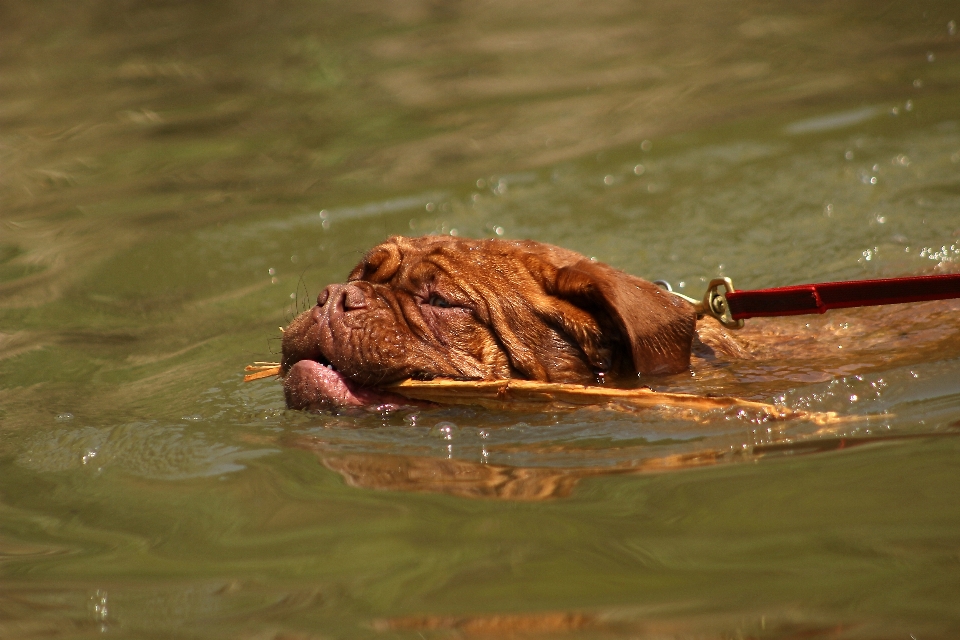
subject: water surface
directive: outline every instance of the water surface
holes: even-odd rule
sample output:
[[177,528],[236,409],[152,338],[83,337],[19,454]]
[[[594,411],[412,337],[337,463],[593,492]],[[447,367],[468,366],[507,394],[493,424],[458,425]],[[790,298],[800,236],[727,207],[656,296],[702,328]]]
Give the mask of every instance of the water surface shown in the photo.
[[960,634],[960,495],[955,478],[960,452],[960,304],[928,303],[909,310],[851,311],[753,325],[830,352],[824,358],[738,363],[653,382],[662,389],[731,394],[845,418],[828,429],[808,421],[768,422],[748,414],[583,410],[528,413],[459,408],[312,415],[285,411],[278,384],[240,382],[245,363],[278,359],[278,330],[327,283],[342,280],[368,247],[395,233],[527,238],[563,245],[699,298],[710,278],[731,275],[739,288],[958,270],[960,263],[960,13],[952,3],[696,3],[692,2],[515,4],[316,2],[5,2],[0,15],[0,637],[354,638],[358,637],[947,638]]

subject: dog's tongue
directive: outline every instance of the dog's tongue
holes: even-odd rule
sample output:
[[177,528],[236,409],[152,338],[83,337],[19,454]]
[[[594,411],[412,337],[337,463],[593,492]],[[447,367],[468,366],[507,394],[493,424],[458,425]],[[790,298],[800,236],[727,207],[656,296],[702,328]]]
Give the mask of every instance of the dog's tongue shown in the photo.
[[312,360],[300,360],[292,366],[284,379],[283,385],[288,408],[295,409],[321,410],[350,406],[369,406],[383,408],[406,405],[418,404],[399,395],[376,389],[361,386],[345,377],[335,370]]

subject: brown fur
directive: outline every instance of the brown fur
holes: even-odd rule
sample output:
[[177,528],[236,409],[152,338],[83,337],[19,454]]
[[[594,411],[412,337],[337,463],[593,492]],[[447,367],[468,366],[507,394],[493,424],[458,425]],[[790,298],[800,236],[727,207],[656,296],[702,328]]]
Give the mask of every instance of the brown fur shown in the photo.
[[[696,315],[692,305],[646,281],[565,249],[532,241],[476,240],[436,236],[416,238],[394,237],[372,249],[343,284],[330,285],[318,296],[318,305],[298,316],[284,332],[282,365],[285,371],[302,358],[328,363],[353,381],[372,386],[408,378],[524,379],[553,382],[594,382],[599,378],[678,373],[688,369],[696,334]],[[722,334],[706,346],[697,341],[698,348],[736,349]]]

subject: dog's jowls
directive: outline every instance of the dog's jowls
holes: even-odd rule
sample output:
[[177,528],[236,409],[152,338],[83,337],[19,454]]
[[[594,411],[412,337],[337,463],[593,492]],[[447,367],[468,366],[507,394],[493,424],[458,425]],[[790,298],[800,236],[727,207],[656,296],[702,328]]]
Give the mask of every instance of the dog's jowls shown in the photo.
[[629,376],[679,373],[688,370],[696,331],[694,306],[646,281],[562,248],[530,241],[475,240],[438,236],[417,238],[394,237],[371,250],[343,284],[330,285],[319,294],[316,306],[299,315],[284,332],[282,366],[287,404],[292,408],[318,408],[348,405],[380,404],[399,400],[376,387],[405,379],[457,378],[482,380],[515,378],[552,382],[592,383]]

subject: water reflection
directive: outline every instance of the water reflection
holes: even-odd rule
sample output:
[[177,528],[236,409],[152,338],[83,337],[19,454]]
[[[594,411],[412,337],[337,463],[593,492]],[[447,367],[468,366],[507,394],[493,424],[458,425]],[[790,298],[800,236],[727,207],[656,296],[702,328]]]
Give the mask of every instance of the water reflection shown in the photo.
[[177,480],[215,476],[239,471],[246,468],[245,462],[276,452],[276,449],[248,449],[212,441],[201,432],[189,431],[181,426],[162,425],[140,422],[109,428],[98,428],[87,426],[70,429],[40,430],[25,443],[24,452],[16,459],[20,465],[33,470],[45,472],[60,472],[84,469],[92,473],[102,473],[104,469],[121,470],[139,477],[156,479]]
[[[560,244],[695,295],[716,275],[731,275],[740,288],[957,269],[960,146],[956,2],[831,4],[562,2],[549,8],[513,3],[218,1],[40,3],[0,2],[0,306],[0,635],[66,637],[109,634],[232,637],[358,637],[534,634],[579,637],[951,636],[958,627],[955,582],[957,449],[951,437],[904,439],[893,447],[865,446],[843,456],[793,454],[856,439],[948,432],[957,425],[960,371],[955,306],[918,306],[913,320],[868,312],[762,326],[770,340],[795,339],[780,359],[709,368],[669,385],[694,392],[731,394],[868,418],[828,434],[811,424],[761,425],[731,415],[695,419],[598,411],[538,414],[448,409],[386,415],[312,415],[285,411],[278,387],[239,382],[245,363],[276,359],[275,329],[387,235],[436,233],[533,239]],[[458,425],[451,441],[428,432],[444,420]],[[824,347],[837,352],[812,364],[800,351]],[[784,464],[716,464],[778,456]]]
[[[177,634],[185,624],[209,637],[217,637],[226,629],[240,638],[274,637],[309,640],[327,635],[305,631],[318,610],[326,610],[333,606],[350,607],[350,603],[329,587],[293,585],[265,585],[254,581],[220,580],[196,588],[174,583],[162,586],[124,585],[104,581],[102,588],[88,590],[68,586],[22,587],[15,590],[0,588],[0,606],[6,613],[5,629],[15,629],[20,637],[94,637],[110,632],[145,633],[161,631]],[[744,637],[783,640],[871,637],[896,634],[905,637],[942,637],[943,626],[933,621],[882,625],[864,615],[835,616],[824,610],[802,610],[796,606],[774,607],[755,606],[740,614],[701,612],[687,599],[664,604],[629,605],[493,614],[428,614],[365,618],[362,631],[386,638],[410,632],[429,638],[444,637],[473,638],[510,637],[551,638],[555,637],[710,638]],[[143,609],[148,615],[130,615]]]
[[[866,635],[890,632],[869,621],[853,617],[843,620],[789,610],[754,613],[737,618],[722,614],[706,615],[677,615],[672,611],[633,609],[625,608],[599,611],[559,611],[519,614],[440,616],[408,616],[374,621],[374,629],[384,632],[410,631],[452,634],[465,638],[511,637],[518,636],[537,638],[563,636],[580,637],[690,638],[760,638],[772,640],[813,640],[862,637]],[[899,633],[913,635],[902,628]],[[671,609],[684,608],[676,605]]]
[[314,452],[325,467],[339,474],[349,486],[364,489],[437,493],[466,498],[479,498],[516,501],[536,501],[568,497],[582,479],[595,477],[655,473],[684,470],[725,463],[757,461],[762,458],[832,452],[856,447],[913,440],[960,436],[960,424],[938,433],[891,434],[881,427],[879,435],[869,435],[869,429],[854,436],[829,435],[821,431],[812,437],[788,438],[781,436],[781,441],[720,449],[693,448],[687,452],[660,456],[648,450],[635,450],[636,458],[625,462],[592,467],[520,467],[459,459],[373,453],[343,453],[322,438],[302,437],[289,441],[286,445]]

